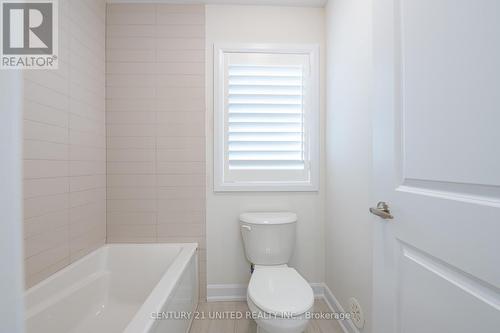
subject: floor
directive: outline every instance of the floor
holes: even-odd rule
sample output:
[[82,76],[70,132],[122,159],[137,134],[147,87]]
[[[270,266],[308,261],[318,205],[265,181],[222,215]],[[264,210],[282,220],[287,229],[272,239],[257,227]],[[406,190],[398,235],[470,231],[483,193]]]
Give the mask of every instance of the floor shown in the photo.
[[[256,333],[257,330],[255,322],[251,319],[233,319],[229,318],[219,319],[210,319],[209,316],[213,318],[215,313],[219,313],[226,312],[228,316],[231,314],[245,313],[248,309],[246,302],[220,302],[200,303],[198,307],[199,318],[193,321],[190,333]],[[310,321],[305,333],[344,333],[336,320],[332,319],[315,319]],[[331,311],[324,301],[319,299],[315,301],[314,312],[319,313],[331,313]],[[205,318],[201,318],[204,314]]]

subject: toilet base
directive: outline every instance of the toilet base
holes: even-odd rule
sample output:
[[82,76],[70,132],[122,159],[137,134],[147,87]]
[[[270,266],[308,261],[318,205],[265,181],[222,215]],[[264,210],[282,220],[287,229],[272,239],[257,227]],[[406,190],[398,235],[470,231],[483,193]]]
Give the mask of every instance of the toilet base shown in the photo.
[[[281,330],[281,329],[277,331],[268,331],[263,328],[257,323],[257,333],[280,333],[285,332]],[[305,328],[303,329],[298,330],[300,331],[295,330],[291,331],[290,330],[286,330],[286,333],[303,333],[305,332]]]
[[[305,314],[292,318],[271,318],[273,319],[264,318],[267,316],[257,316],[255,320],[257,325],[257,333],[303,333],[307,327],[309,319],[306,318],[306,314]],[[252,313],[265,313],[255,305],[252,300],[247,297],[247,302],[249,309]],[[312,307],[308,312],[313,311]]]
[[[270,332],[261,327],[257,325],[257,329],[256,333],[272,333],[274,332]],[[297,333],[301,333],[305,332],[305,329],[300,332]]]
[[257,325],[257,332],[255,333],[272,333],[267,331],[261,327]]
[[259,326],[257,326],[257,333],[270,333],[268,332]]

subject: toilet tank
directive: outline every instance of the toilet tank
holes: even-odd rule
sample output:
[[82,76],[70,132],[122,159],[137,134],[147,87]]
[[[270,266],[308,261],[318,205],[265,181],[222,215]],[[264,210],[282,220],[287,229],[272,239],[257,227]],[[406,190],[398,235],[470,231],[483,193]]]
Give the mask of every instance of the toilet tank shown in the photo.
[[288,263],[292,255],[295,243],[295,237],[297,217],[295,213],[287,212],[248,212],[240,214],[240,225],[246,256],[251,263],[258,265],[278,265]]

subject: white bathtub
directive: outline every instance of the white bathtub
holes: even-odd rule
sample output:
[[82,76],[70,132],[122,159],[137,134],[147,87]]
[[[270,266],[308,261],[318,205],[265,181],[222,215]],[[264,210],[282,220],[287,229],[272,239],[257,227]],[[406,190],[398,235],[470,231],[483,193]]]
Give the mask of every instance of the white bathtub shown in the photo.
[[191,319],[171,319],[155,320],[157,313],[184,312],[191,312],[195,310],[198,300],[197,244],[109,244],[100,248],[26,291],[27,316],[26,320],[27,332],[46,333],[113,333],[117,332],[134,333],[151,333],[155,332],[184,333],[188,331]]

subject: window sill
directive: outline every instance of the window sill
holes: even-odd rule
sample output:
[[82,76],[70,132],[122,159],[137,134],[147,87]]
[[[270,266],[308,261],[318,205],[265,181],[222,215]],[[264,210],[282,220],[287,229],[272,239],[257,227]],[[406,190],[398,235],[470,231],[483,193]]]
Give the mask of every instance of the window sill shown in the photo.
[[319,184],[303,183],[282,183],[278,184],[260,183],[227,183],[223,184],[214,184],[214,192],[319,192]]

